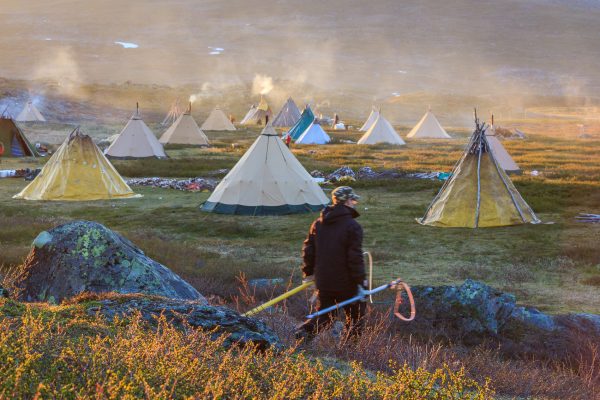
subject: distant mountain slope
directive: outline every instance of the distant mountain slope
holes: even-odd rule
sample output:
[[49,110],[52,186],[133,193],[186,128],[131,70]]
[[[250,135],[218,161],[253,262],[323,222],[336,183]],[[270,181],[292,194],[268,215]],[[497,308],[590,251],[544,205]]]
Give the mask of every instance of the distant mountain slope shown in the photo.
[[[600,2],[589,0],[408,0],[308,0],[301,2],[289,0],[172,1],[146,0],[106,0],[97,3],[63,0],[24,3],[20,0],[3,0],[0,15],[2,57],[0,61],[0,76],[15,78],[53,78],[60,81],[134,82],[172,84],[209,82],[214,85],[249,83],[257,73],[337,91],[363,91],[376,98],[411,91],[477,92],[490,94],[517,92],[578,95],[597,92],[600,87],[600,45]],[[128,43],[136,44],[138,48],[124,48]]]

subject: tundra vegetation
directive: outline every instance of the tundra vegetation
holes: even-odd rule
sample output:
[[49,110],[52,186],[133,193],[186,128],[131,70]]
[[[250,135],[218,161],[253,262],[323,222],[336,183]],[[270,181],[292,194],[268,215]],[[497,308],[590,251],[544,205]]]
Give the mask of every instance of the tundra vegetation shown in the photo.
[[[594,398],[600,386],[600,348],[582,338],[580,355],[570,360],[527,359],[483,345],[472,348],[436,337],[406,336],[386,315],[385,306],[374,305],[370,331],[357,342],[340,341],[326,334],[310,345],[296,349],[290,332],[305,312],[308,293],[285,302],[263,317],[289,347],[289,351],[256,353],[251,348],[223,350],[202,331],[176,329],[161,321],[151,328],[137,317],[110,322],[84,313],[87,302],[56,305],[26,304],[0,299],[0,397],[181,398],[188,396],[235,398],[491,398],[494,392],[509,398]],[[421,216],[443,182],[417,179],[361,180],[351,183],[363,197],[359,209],[365,233],[364,248],[373,254],[375,286],[400,276],[410,284],[457,284],[470,277],[516,295],[519,302],[552,314],[575,312],[600,313],[600,234],[598,225],[578,223],[574,218],[579,212],[596,212],[600,199],[600,124],[586,128],[597,138],[579,139],[576,121],[549,117],[510,121],[506,126],[516,126],[528,134],[528,140],[503,140],[503,145],[526,173],[512,178],[517,188],[545,224],[483,229],[444,229],[420,226],[413,220]],[[246,282],[254,278],[283,278],[292,286],[300,282],[300,247],[314,214],[259,218],[201,213],[198,207],[210,194],[148,187],[133,187],[143,198],[117,201],[75,202],[30,202],[11,199],[27,183],[19,179],[1,179],[0,184],[0,264],[5,286],[10,288],[11,271],[24,260],[37,233],[73,219],[95,220],[128,238],[152,258],[172,269],[212,302],[245,311],[287,288],[253,289]],[[401,172],[450,171],[463,150],[469,131],[449,128],[454,140],[419,140],[400,147],[381,145],[359,147],[339,141],[359,139],[359,133],[330,132],[336,143],[330,145],[293,147],[293,151],[308,171],[317,169],[328,174],[341,166],[396,169]],[[257,136],[258,129],[248,128],[235,132],[207,132],[213,146],[209,148],[166,147],[170,159],[113,161],[124,177],[165,176],[175,177],[224,176],[222,169],[231,168]],[[1,168],[37,167],[45,160],[2,160]],[[97,138],[115,130],[115,122],[90,129]],[[44,127],[27,125],[26,133],[39,136]],[[410,127],[400,126],[397,130],[404,136]]]

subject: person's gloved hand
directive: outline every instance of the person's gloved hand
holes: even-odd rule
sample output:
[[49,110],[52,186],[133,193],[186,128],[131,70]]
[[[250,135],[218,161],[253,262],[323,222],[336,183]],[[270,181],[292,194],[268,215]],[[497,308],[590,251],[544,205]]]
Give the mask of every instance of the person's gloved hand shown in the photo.
[[357,285],[358,289],[357,296],[361,296],[363,298],[367,297],[369,295],[366,292],[365,288],[361,285]]
[[314,282],[314,275],[309,275],[311,276],[306,276],[302,281],[303,284],[310,282]]

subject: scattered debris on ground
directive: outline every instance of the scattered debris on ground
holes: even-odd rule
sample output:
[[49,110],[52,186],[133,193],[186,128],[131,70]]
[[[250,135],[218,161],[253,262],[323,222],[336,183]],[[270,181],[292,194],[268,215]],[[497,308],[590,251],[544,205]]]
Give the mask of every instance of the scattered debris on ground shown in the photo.
[[439,179],[446,180],[450,174],[441,172],[404,173],[397,170],[386,170],[376,171],[369,167],[362,167],[356,172],[347,166],[344,166],[327,175],[318,170],[311,171],[310,175],[316,178],[324,178],[331,183],[335,183],[348,178],[356,180],[393,179],[403,178],[422,179]]
[[39,173],[42,169],[36,169],[24,168],[26,169],[10,170],[0,170],[0,178],[23,178],[29,181],[34,179]]
[[577,222],[592,223],[600,223],[600,214],[596,214],[580,213],[579,215],[575,217],[575,218]]
[[185,191],[213,191],[218,182],[216,179],[200,178],[199,177],[182,179],[170,178],[147,177],[145,178],[131,178],[127,180],[128,185],[133,186],[147,186],[161,188],[167,188]]
[[[448,178],[450,174],[441,172],[404,173],[397,170],[383,170],[377,171],[368,166],[362,167],[355,172],[353,169],[347,166],[343,166],[329,174],[316,170],[311,171],[310,174],[313,178],[319,178],[324,179],[325,183],[346,183],[358,180],[395,179],[401,178],[422,179],[428,179],[432,180],[437,179],[444,180]],[[145,177],[143,178],[131,178],[126,181],[131,186],[147,186],[161,188],[173,189],[185,191],[213,191],[219,182],[218,178],[204,178],[198,177],[181,179],[173,178]],[[210,171],[207,175],[213,177],[225,175],[230,171],[226,169]]]

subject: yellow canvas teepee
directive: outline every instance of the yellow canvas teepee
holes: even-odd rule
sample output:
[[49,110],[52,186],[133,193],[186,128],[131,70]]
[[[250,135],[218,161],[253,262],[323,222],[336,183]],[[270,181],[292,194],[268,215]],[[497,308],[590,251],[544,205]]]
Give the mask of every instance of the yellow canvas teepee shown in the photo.
[[425,214],[418,222],[424,225],[443,227],[466,227],[470,228],[504,226],[541,222],[519,193],[504,170],[499,165],[492,151],[485,133],[485,126],[476,119],[476,128],[464,153],[452,172],[451,176],[446,182],[432,202]]
[[89,136],[81,134],[77,127],[67,138],[55,153],[48,161],[38,176],[14,198],[33,200],[78,201],[142,197],[135,194],[95,144]]

